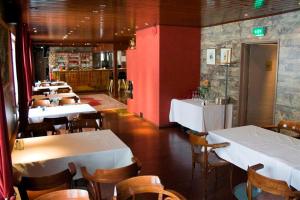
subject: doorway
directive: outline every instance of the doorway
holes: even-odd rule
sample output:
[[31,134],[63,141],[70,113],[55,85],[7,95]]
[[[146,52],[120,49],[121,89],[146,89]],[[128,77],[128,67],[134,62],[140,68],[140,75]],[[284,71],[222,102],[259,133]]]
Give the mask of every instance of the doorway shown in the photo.
[[246,44],[242,44],[242,56],[240,86],[240,98],[239,121],[239,125],[255,125],[260,126],[265,125],[269,125],[274,123],[274,112],[276,96],[277,69],[278,59],[278,42],[272,43],[264,43]]

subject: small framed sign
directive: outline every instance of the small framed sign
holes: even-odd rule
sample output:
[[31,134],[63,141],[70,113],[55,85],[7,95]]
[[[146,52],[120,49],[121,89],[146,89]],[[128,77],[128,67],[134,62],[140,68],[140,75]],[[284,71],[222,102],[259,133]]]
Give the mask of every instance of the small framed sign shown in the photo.
[[215,65],[215,49],[207,49],[207,64],[210,65]]
[[221,52],[220,63],[223,64],[230,64],[231,60],[231,48],[221,48]]

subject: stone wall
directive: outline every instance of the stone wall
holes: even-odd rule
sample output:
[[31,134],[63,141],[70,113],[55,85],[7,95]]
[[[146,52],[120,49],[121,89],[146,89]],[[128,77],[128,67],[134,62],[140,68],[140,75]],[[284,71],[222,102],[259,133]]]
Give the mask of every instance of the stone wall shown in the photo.
[[[282,119],[287,119],[300,120],[300,32],[300,11],[299,11],[263,18],[232,23],[210,27],[203,28],[201,32],[201,79],[209,79],[211,84],[210,97],[224,96],[225,86],[225,67],[218,65],[206,65],[206,50],[209,48],[216,48],[216,63],[220,63],[220,48],[225,47],[232,48],[232,64],[229,69],[229,79],[228,94],[234,102],[234,116],[233,123],[237,126],[238,119],[239,87],[240,83],[241,43],[261,43],[270,41],[279,42],[279,59],[277,85],[277,93],[275,109],[275,123]],[[252,28],[258,26],[267,26],[267,32],[265,36],[260,38],[254,37],[251,33]]]

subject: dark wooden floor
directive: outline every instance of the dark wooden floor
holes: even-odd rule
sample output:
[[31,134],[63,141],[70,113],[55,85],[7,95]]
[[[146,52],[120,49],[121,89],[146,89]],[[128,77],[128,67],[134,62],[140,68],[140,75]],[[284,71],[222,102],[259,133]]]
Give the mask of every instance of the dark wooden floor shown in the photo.
[[[105,116],[104,127],[112,130],[122,140],[130,147],[134,155],[138,157],[142,163],[142,175],[158,175],[167,189],[173,189],[181,193],[189,200],[198,200],[203,198],[202,194],[203,184],[199,166],[193,180],[191,178],[191,154],[190,147],[187,136],[180,127],[176,127],[159,129],[154,126],[150,123],[142,119],[124,111],[106,111]],[[218,179],[216,188],[215,186],[215,174],[213,173],[209,175],[208,192],[208,199],[219,199],[225,200],[233,199],[229,183],[229,170],[226,168],[218,170]],[[235,167],[234,168],[234,185],[245,180],[245,172]]]

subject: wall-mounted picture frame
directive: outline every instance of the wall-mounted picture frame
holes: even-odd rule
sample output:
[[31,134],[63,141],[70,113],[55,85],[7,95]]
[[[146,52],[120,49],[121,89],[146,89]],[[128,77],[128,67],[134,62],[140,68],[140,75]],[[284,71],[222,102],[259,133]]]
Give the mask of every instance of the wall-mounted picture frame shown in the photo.
[[220,64],[230,64],[231,62],[231,48],[221,48]]
[[215,59],[216,61],[215,56],[215,49],[207,49],[207,64],[210,65],[215,65]]

